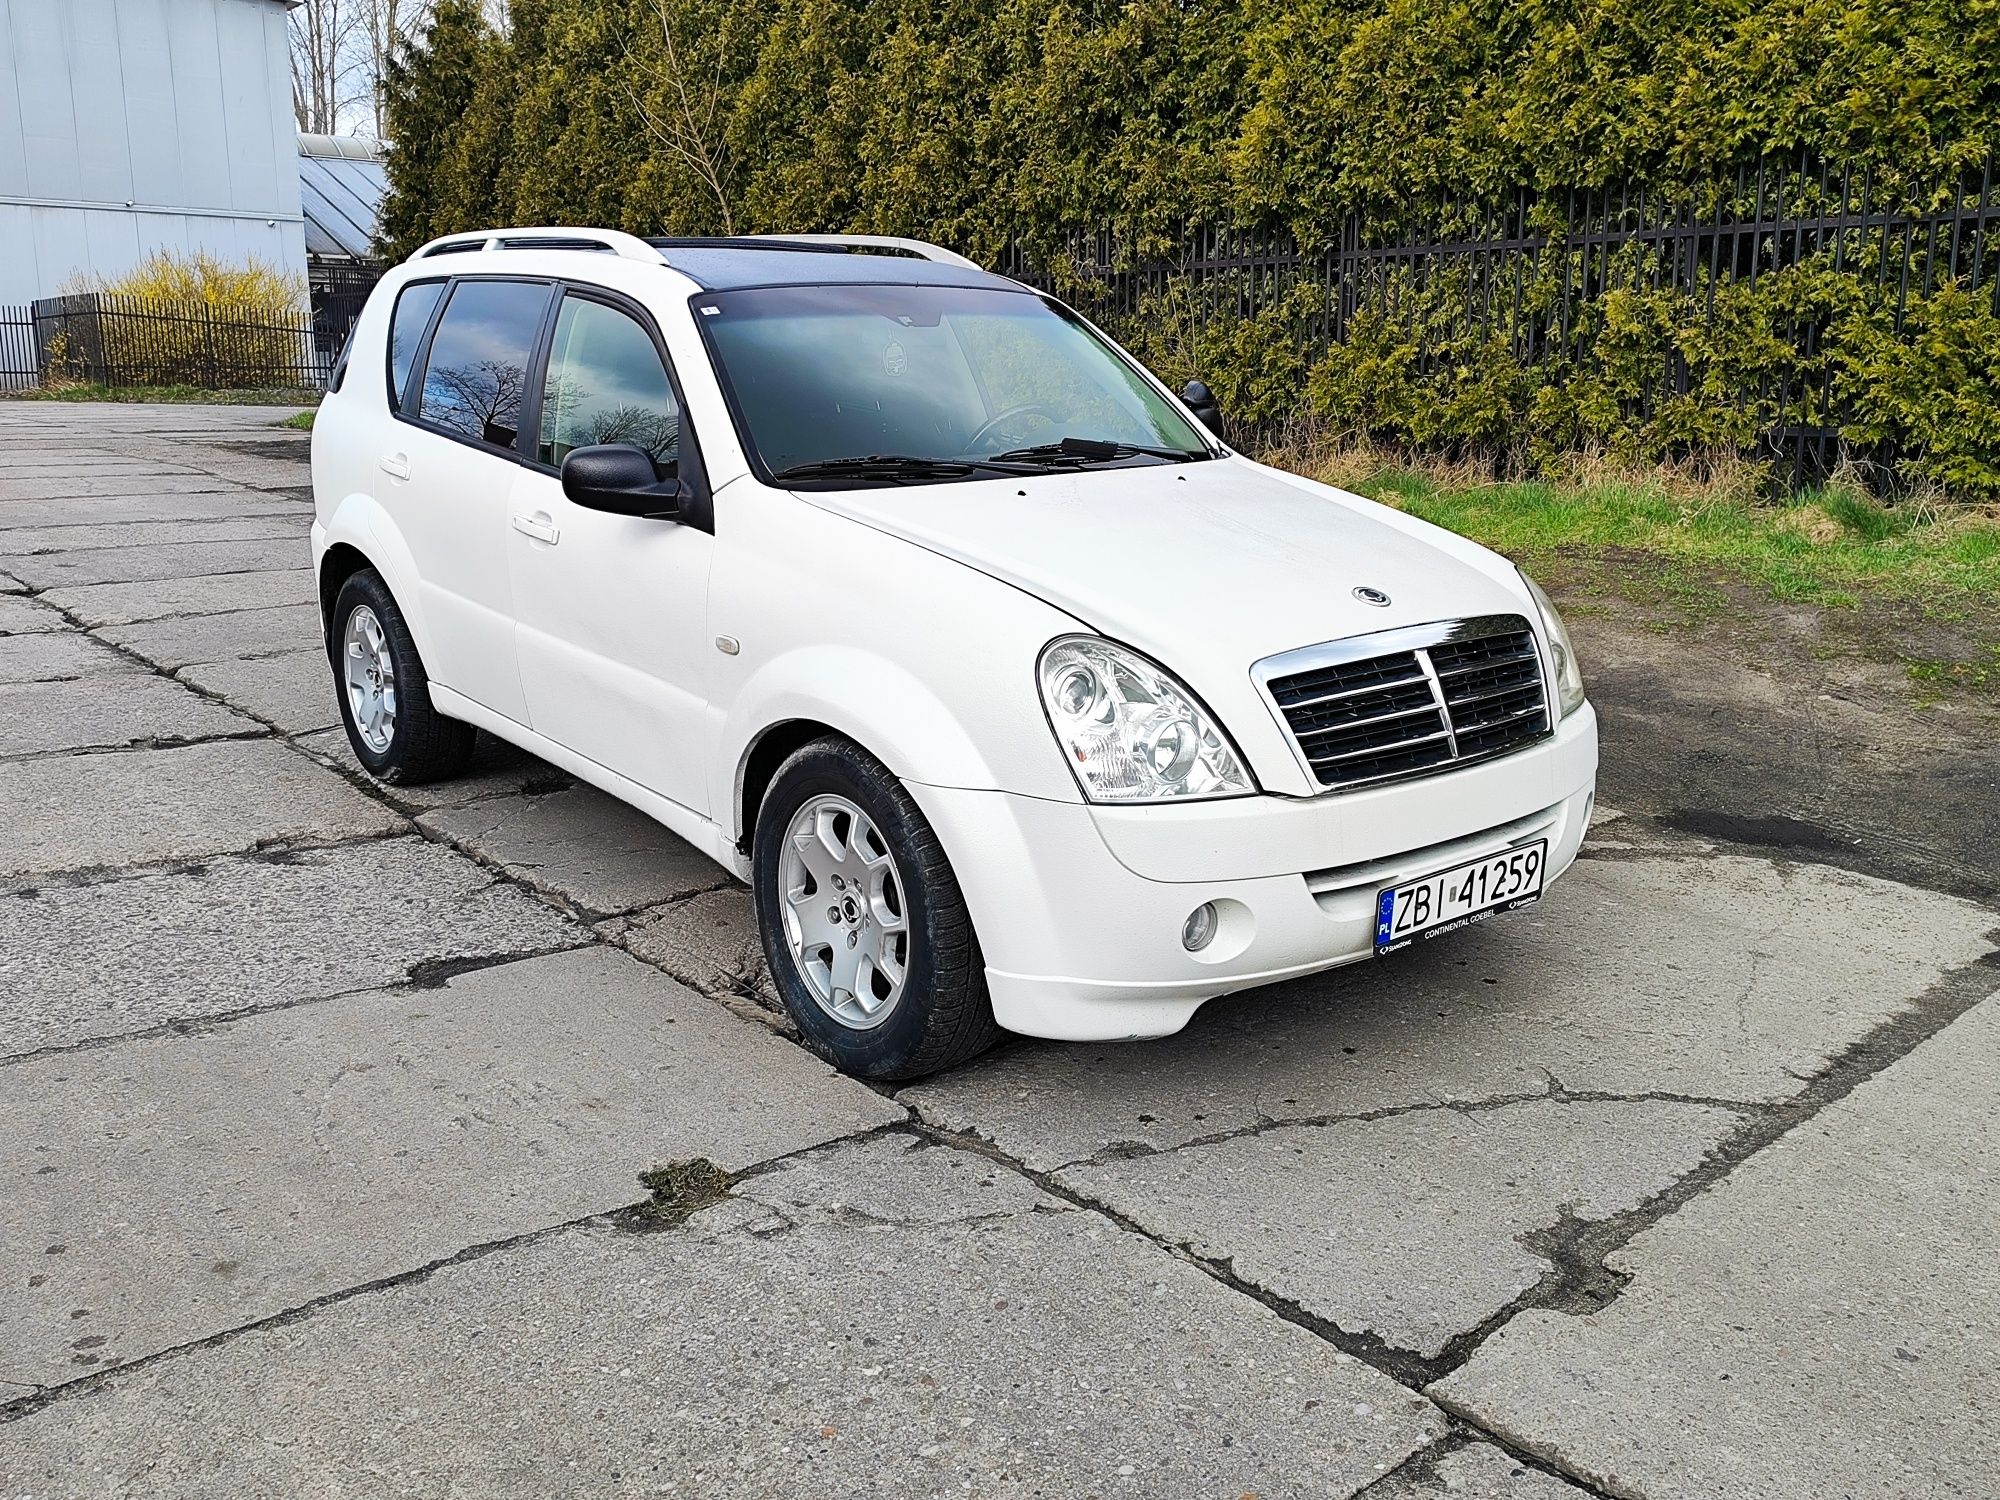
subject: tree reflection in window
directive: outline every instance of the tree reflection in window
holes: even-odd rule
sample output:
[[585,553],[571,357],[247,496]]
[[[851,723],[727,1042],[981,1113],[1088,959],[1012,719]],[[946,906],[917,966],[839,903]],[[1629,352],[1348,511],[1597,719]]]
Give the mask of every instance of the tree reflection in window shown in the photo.
[[663,363],[649,333],[629,315],[589,298],[568,297],[558,317],[543,401],[537,453],[542,462],[557,467],[574,447],[624,442],[647,450],[663,478],[672,475],[677,464],[680,416]]
[[513,448],[518,435],[528,360],[547,300],[548,289],[542,285],[496,281],[461,282],[453,293],[434,336],[426,370],[420,409],[422,417],[451,431],[502,448]]

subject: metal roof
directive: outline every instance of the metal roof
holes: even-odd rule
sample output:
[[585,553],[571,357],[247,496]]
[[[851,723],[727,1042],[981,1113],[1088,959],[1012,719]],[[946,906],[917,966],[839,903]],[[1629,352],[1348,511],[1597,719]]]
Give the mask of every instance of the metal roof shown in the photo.
[[314,259],[370,261],[380,257],[375,242],[382,200],[386,192],[386,174],[377,148],[353,137],[301,134],[298,138],[301,199],[308,256]]
[[906,255],[858,253],[783,242],[669,240],[648,240],[660,248],[670,266],[710,290],[826,284],[887,284],[964,287],[1021,290],[1016,283],[989,272]]

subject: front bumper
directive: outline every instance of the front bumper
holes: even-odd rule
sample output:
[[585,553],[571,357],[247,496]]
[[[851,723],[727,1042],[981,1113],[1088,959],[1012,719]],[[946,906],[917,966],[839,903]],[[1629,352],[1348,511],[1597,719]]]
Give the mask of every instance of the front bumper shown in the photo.
[[[1125,808],[1048,801],[1000,792],[908,785],[949,854],[978,932],[996,1017],[1010,1031],[1063,1040],[1110,1040],[1170,1035],[1210,998],[1372,956],[1376,896],[1379,888],[1534,838],[1548,839],[1551,882],[1572,863],[1588,825],[1597,765],[1596,719],[1588,704],[1563,721],[1555,735],[1511,756],[1425,779],[1310,799],[1263,797]],[[1179,937],[1190,911],[1205,901],[1217,902],[1224,915],[1216,939],[1200,953],[1187,953]]]

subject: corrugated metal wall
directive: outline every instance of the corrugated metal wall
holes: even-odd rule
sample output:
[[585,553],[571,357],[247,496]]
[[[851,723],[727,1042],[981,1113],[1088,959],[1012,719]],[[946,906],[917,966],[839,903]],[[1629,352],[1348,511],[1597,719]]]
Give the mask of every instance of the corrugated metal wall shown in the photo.
[[286,7],[281,0],[0,0],[0,304],[53,294],[80,271],[115,275],[156,248],[205,249],[233,261],[253,256],[303,274],[305,262],[295,130],[290,97]]

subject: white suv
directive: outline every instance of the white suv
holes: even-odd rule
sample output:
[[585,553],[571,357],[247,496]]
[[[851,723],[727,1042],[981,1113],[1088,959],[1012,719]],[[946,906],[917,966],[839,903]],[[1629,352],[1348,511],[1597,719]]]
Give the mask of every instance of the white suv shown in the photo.
[[963,1061],[1007,1031],[1070,1039],[1145,1038],[1176,1032],[1208,998],[1379,954],[1533,900],[1574,858],[1593,803],[1597,735],[1564,628],[1542,593],[1499,555],[1398,512],[1248,460],[1219,441],[1203,388],[1179,399],[1069,308],[936,247],[889,239],[649,240],[596,229],[528,229],[442,238],[388,274],[367,304],[313,431],[314,550],[331,664],[355,754],[384,782],[450,777],[485,728],[643,810],[752,885],[773,979],[804,1037],[838,1066],[874,1079],[907,1079]]

